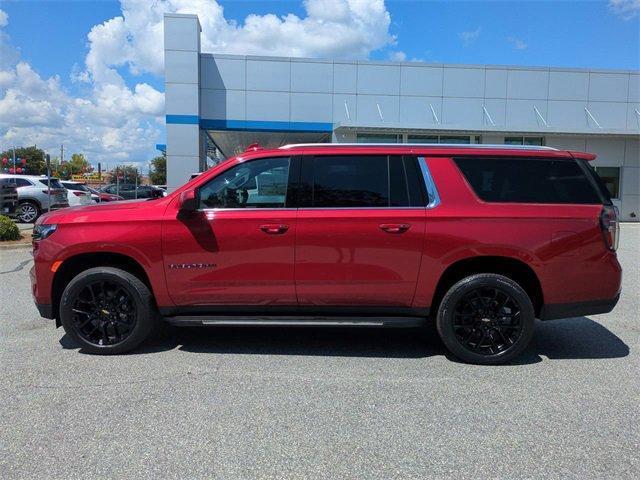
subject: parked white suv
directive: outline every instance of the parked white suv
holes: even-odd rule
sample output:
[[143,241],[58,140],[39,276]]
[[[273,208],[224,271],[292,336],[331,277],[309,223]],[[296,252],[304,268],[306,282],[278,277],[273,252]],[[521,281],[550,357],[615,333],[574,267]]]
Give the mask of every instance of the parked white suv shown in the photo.
[[29,223],[33,223],[41,214],[49,209],[49,204],[51,204],[51,210],[55,210],[69,206],[66,190],[57,178],[51,178],[51,187],[49,192],[48,188],[49,184],[46,176],[23,175],[7,174],[0,174],[0,178],[6,178],[14,180],[17,188],[18,196],[18,202],[17,217],[20,222]]
[[61,182],[64,188],[66,188],[68,192],[67,198],[70,206],[87,205],[94,203],[97,203],[97,197],[93,200],[94,195],[90,192],[85,183],[73,181],[63,180]]

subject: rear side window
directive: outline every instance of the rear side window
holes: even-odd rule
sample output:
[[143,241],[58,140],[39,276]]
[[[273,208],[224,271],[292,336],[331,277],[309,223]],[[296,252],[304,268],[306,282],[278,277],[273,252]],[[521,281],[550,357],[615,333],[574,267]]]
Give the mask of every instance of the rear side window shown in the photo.
[[584,171],[576,161],[570,160],[513,158],[458,158],[454,160],[477,195],[483,200],[489,202],[546,203],[573,204],[597,204],[602,203],[598,193]]
[[[60,181],[61,180],[55,179],[51,179],[51,183],[50,187],[53,189],[64,189],[64,187]],[[40,179],[39,181],[46,186],[50,185],[49,184],[49,180],[45,178],[46,179]]]
[[412,157],[373,155],[367,156],[319,156],[304,161],[302,179],[303,184],[301,206],[320,208],[372,208],[424,206],[424,200],[419,182],[421,177],[417,177],[416,159]]

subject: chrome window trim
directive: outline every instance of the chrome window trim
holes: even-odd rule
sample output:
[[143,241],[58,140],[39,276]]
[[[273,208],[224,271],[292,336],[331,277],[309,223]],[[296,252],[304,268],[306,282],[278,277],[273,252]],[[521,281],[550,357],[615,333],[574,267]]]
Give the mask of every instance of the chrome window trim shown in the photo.
[[255,207],[241,208],[235,207],[233,208],[211,208],[197,209],[198,212],[210,212],[233,211],[275,211],[273,210],[282,211],[295,211],[299,209],[295,208],[263,207],[265,208],[259,207]]
[[437,207],[441,202],[437,188],[427,166],[426,157],[420,156],[422,157],[418,157],[418,162],[420,167],[427,191],[429,199],[429,201],[426,208],[431,209]]

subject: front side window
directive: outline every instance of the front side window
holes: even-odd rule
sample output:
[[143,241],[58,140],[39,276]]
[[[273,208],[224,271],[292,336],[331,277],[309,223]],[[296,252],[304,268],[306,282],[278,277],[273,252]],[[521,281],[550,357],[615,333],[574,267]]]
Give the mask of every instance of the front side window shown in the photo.
[[286,204],[287,191],[290,163],[290,157],[278,157],[254,160],[239,164],[223,172],[199,189],[199,209],[218,208],[284,208]]
[[582,169],[575,160],[512,158],[456,158],[456,163],[477,195],[483,200],[490,202],[543,203],[575,204],[599,204],[602,200]]
[[14,179],[15,181],[16,187],[28,187],[33,185],[28,181],[28,180],[20,178],[16,178]]

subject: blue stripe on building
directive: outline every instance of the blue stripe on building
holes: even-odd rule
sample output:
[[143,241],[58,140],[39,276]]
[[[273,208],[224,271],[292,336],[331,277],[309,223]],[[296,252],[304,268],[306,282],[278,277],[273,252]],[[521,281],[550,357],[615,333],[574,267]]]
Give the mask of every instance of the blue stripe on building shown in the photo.
[[196,115],[166,115],[166,124],[181,124],[198,125],[199,121],[199,117]]
[[318,122],[298,122],[276,121],[255,121],[233,120],[205,119],[200,119],[200,125],[201,129],[218,130],[251,131],[278,132],[283,131],[318,132],[330,132],[334,129],[332,123]]

